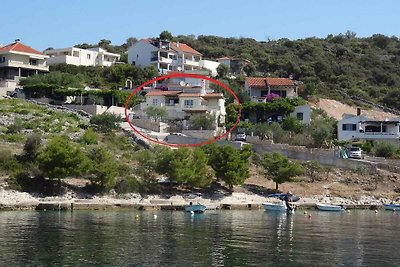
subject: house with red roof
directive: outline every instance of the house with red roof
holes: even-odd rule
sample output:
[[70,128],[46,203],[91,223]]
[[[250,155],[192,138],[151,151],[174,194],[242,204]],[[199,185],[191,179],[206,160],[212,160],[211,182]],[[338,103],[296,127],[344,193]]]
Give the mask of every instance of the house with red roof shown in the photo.
[[168,79],[163,86],[163,90],[157,89],[151,89],[145,96],[146,101],[140,104],[140,109],[135,111],[135,115],[141,117],[147,117],[146,110],[150,107],[157,107],[165,109],[167,113],[166,119],[171,120],[188,120],[192,116],[196,114],[210,114],[215,117],[216,127],[221,126],[225,121],[226,112],[225,107],[225,100],[222,93],[217,93],[210,89],[205,81],[201,79],[187,78],[179,78],[181,77]]
[[202,60],[202,54],[185,43],[166,41],[166,40],[154,39],[143,39],[137,42],[128,49],[128,63],[141,67],[152,66],[156,67],[160,74],[166,74],[171,71],[194,71],[203,69],[212,68],[212,71],[216,73],[216,68],[219,63],[212,64],[212,62]]
[[290,98],[297,97],[298,86],[296,82],[291,79],[287,78],[258,77],[247,77],[245,81],[245,90],[253,102],[265,102],[268,100],[267,97],[273,94],[285,98]]
[[4,46],[0,46],[0,87],[5,88],[11,90],[15,89],[18,85],[20,79],[28,76],[35,75],[42,73],[47,73],[49,70],[46,60],[47,60],[48,56],[43,53],[36,50],[28,46],[23,44],[17,39],[15,42]]

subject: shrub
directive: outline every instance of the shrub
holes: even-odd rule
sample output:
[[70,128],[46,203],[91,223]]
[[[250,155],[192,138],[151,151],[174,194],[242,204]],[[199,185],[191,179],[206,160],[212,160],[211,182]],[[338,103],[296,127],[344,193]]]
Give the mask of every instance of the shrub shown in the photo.
[[204,114],[200,115],[194,115],[189,118],[189,125],[190,129],[195,130],[214,130],[215,128],[215,116],[210,114]]
[[140,183],[139,182],[135,177],[129,176],[117,182],[117,183],[115,187],[115,191],[120,194],[135,192],[139,192],[140,187]]
[[374,149],[374,155],[378,157],[382,157],[389,158],[394,156],[396,151],[396,148],[391,144],[387,142],[379,142],[375,144]]
[[85,132],[80,141],[85,144],[89,145],[96,144],[98,143],[97,139],[97,135],[92,128],[88,128]]
[[113,130],[118,128],[118,123],[122,121],[119,115],[111,114],[113,113],[107,113],[107,112],[100,115],[95,115],[91,117],[90,122],[92,124],[96,125],[99,130],[103,132],[109,132]]

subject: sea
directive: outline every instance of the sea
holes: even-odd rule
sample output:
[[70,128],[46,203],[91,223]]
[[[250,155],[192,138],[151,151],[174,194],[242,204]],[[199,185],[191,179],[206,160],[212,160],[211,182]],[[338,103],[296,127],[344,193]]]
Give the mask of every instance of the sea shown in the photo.
[[352,210],[348,212],[324,212],[312,210],[306,212],[298,210],[292,215],[276,212],[268,212],[261,210],[208,210],[203,214],[192,214],[181,211],[4,211],[0,212],[0,266],[186,266],[400,266],[400,211],[394,212],[381,210],[376,213],[371,210]]

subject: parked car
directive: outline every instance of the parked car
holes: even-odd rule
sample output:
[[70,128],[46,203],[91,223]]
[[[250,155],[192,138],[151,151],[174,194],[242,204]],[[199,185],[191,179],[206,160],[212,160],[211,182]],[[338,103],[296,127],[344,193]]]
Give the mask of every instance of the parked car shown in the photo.
[[237,133],[235,137],[235,141],[246,141],[246,135],[243,131],[243,133]]
[[353,158],[362,159],[362,151],[360,147],[350,147],[348,150],[348,154],[349,158]]

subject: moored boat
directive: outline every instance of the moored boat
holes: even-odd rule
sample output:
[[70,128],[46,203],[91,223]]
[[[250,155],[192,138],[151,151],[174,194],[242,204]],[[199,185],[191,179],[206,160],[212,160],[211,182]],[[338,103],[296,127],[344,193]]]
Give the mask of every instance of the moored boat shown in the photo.
[[262,205],[266,211],[286,211],[287,209],[287,208],[284,202],[280,202],[282,203],[262,203]]
[[395,204],[391,203],[393,204],[383,204],[383,205],[386,211],[387,210],[396,211],[400,211],[400,204]]
[[185,210],[186,212],[203,213],[205,211],[206,207],[206,206],[199,204],[193,204],[185,206]]
[[317,208],[322,211],[345,211],[345,207],[341,205],[336,205],[320,203],[316,203]]

